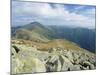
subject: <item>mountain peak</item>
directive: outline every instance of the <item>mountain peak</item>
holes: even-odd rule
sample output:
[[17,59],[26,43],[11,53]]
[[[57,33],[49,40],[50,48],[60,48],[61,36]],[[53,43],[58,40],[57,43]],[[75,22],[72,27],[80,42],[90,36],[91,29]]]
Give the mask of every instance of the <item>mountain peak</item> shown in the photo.
[[28,29],[32,30],[30,29],[40,28],[44,28],[44,27],[41,23],[37,22],[32,22],[28,24],[23,27]]
[[38,22],[32,22],[29,24],[34,25],[42,25]]

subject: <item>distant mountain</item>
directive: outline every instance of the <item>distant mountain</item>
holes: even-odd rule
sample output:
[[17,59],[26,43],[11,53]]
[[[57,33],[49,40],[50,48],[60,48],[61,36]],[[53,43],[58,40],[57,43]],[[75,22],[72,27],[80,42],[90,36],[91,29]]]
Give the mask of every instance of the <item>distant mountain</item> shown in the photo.
[[63,38],[74,42],[81,46],[81,47],[89,50],[93,52],[95,52],[96,46],[95,47],[96,41],[96,34],[95,29],[79,28],[75,28],[60,26],[50,26],[49,29],[50,27],[52,31],[55,32],[56,36],[59,38]]
[[94,29],[80,28],[74,28],[62,26],[46,26],[41,24],[37,22],[32,22],[32,23],[25,25],[21,27],[12,27],[12,36],[13,38],[22,39],[35,41],[40,42],[48,42],[49,40],[58,39],[64,39],[74,42],[79,45],[79,46],[88,50],[92,52],[95,52],[95,40],[96,42],[95,38],[96,40],[95,34],[96,36],[95,31]]
[[12,37],[15,38],[29,40],[42,42],[46,42],[53,38],[52,34],[53,36],[53,34],[50,30],[41,24],[37,22],[32,22],[32,23],[25,25],[21,27],[12,27]]

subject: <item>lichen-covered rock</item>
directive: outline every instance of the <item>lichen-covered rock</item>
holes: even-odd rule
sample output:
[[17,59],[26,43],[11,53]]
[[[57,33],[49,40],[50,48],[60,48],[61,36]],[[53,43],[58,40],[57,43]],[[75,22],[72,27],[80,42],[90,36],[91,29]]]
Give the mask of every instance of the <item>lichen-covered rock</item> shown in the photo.
[[59,59],[61,62],[62,66],[61,71],[67,71],[71,69],[69,68],[73,66],[73,65],[69,59],[62,55],[61,55]]
[[[59,61],[59,56],[57,55],[52,55],[54,56],[49,56],[49,57],[46,62],[46,67],[48,72],[57,71],[59,71],[61,64]],[[58,67],[58,65],[59,65],[59,66]]]
[[74,65],[69,69],[72,71],[76,71],[81,70],[81,67],[83,66],[79,65]]
[[42,72],[46,72],[46,69],[45,64],[38,59],[33,57],[26,59],[22,59],[16,58],[12,60],[12,66],[13,70],[12,68],[12,74],[16,74],[25,73],[29,73]]
[[11,60],[12,64],[12,74],[28,73],[46,72],[64,71],[72,71],[83,70],[87,70],[91,69],[92,70],[96,68],[96,63],[95,54],[92,53],[84,50],[73,50],[61,48],[59,47],[51,48],[46,51],[44,51],[38,50],[37,46],[33,45],[35,46],[23,45],[25,44],[19,44],[20,40],[19,42],[18,40],[17,43],[15,43],[16,41],[12,41],[14,42],[12,45],[12,62]]
[[22,73],[23,69],[24,63],[17,58],[16,59],[12,59],[12,72],[11,70],[12,74]]
[[92,64],[88,61],[85,61],[81,64],[85,67],[87,67],[88,65],[89,69],[95,69],[94,65]]

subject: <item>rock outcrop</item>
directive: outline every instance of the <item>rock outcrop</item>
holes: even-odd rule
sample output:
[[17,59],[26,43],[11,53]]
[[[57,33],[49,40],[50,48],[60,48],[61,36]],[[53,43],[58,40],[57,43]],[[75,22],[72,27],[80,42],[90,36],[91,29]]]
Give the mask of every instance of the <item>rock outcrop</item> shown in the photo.
[[64,71],[70,71],[85,70],[92,70],[96,68],[96,57],[94,53],[89,52],[85,50],[76,50],[66,49],[59,47],[51,48],[47,50],[49,51],[43,51],[37,50],[39,49],[35,46],[31,46],[33,47],[26,45],[17,43],[13,43],[12,46],[12,74],[28,73],[46,72]]

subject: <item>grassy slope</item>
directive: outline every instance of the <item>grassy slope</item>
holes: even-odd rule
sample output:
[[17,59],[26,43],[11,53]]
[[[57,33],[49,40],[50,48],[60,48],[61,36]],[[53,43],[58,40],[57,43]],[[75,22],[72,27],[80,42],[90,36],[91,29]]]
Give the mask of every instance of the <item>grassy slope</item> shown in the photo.
[[[19,41],[20,41],[21,44],[28,46],[32,46],[32,47],[36,46],[39,50],[46,51],[51,48],[57,48],[58,47],[63,48],[69,50],[81,50],[83,49],[76,44],[72,42],[62,39],[57,39],[47,42],[38,42],[26,40],[20,40],[22,39],[18,40]],[[18,43],[18,44],[19,44],[20,43]]]
[[[35,41],[35,45],[36,43],[38,47],[48,49],[46,48],[57,47],[67,48],[76,49],[80,49],[78,45],[78,48],[77,45],[74,43],[64,40],[55,40],[55,38],[58,39],[57,36],[58,36],[56,32],[56,29],[54,29],[54,31],[49,29],[44,26],[43,27],[40,23],[34,22],[36,23],[31,23],[22,27],[23,28],[18,29],[16,33],[15,37],[18,37],[15,39],[22,39],[26,40]],[[58,31],[60,33],[59,36],[67,35],[68,33],[71,34],[70,32],[66,33],[62,33],[61,35],[61,31],[58,29],[57,33]],[[76,35],[72,35],[74,36],[79,37],[80,39],[80,37],[85,39],[86,38],[87,40],[87,37],[83,38],[85,37],[80,36],[77,34],[77,36]],[[70,44],[74,44],[76,46],[72,47],[74,46]],[[45,43],[39,43],[41,42],[47,42]],[[75,41],[77,38],[74,37]],[[75,33],[79,33],[79,31],[77,32]],[[79,42],[80,44],[80,40],[78,40]],[[63,38],[62,36],[61,39]],[[83,42],[84,44],[84,39]],[[51,40],[53,41],[50,41]]]

